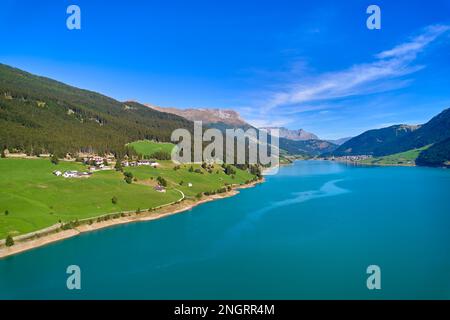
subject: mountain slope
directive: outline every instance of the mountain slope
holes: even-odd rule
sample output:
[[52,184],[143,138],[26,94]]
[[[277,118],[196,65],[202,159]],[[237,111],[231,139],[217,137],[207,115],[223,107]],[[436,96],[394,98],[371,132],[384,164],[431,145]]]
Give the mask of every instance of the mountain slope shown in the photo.
[[188,109],[168,108],[155,106],[151,105],[146,105],[153,109],[162,112],[168,113],[180,116],[191,121],[201,121],[210,127],[214,127],[220,129],[237,128],[249,129],[251,126],[243,120],[237,112],[233,110],[221,109],[194,109],[192,108]]
[[261,130],[265,130],[269,131],[273,129],[275,129],[279,130],[279,137],[281,138],[285,138],[290,140],[299,141],[315,140],[319,140],[318,136],[312,133],[306,131],[302,129],[296,130],[290,130],[286,128],[282,127],[263,127],[265,128],[260,128]]
[[401,137],[405,136],[418,129],[418,126],[398,125],[380,129],[369,130],[358,136],[351,139],[342,145],[333,152],[333,155],[337,156],[356,155],[370,155],[379,156],[389,154],[385,152],[386,146],[393,146],[399,139]]
[[339,146],[342,145],[354,137],[345,137],[347,138],[342,138],[334,140],[326,140],[329,142]]
[[[227,129],[242,129],[247,130],[252,128],[256,130],[259,130],[243,120],[237,112],[233,110],[211,109],[188,109],[166,108],[146,105],[153,109],[178,115],[192,121],[202,121],[208,128],[215,128],[224,131]],[[335,150],[336,146],[329,142],[316,139],[306,139],[307,137],[314,138],[318,137],[303,130],[299,130],[291,133],[299,140],[294,140],[288,139],[281,135],[279,141],[279,148],[292,155],[315,156],[325,152],[330,152]],[[267,131],[272,128],[262,128]],[[298,139],[300,134],[302,139]]]
[[69,152],[75,153],[79,151],[114,152],[124,152],[125,144],[136,140],[145,139],[164,141],[169,141],[171,133],[176,128],[192,128],[192,123],[182,117],[153,110],[134,102],[123,103],[97,93],[80,89],[46,78],[37,76],[15,68],[0,64],[0,146],[29,153],[37,153],[46,152],[62,154]]
[[329,153],[334,151],[337,147],[337,146],[327,141],[317,140],[312,140],[302,141],[300,140],[296,141],[283,138],[280,138],[279,141],[280,148],[292,155],[312,156],[316,156],[320,155],[324,153]]
[[373,157],[357,161],[361,164],[375,165],[379,165],[402,166],[411,166],[416,164],[416,160],[421,153],[430,146],[426,146],[424,147],[410,150],[403,152],[390,155],[378,157]]
[[416,164],[422,166],[445,166],[450,167],[450,138],[448,138],[438,143],[437,143],[426,150],[420,153],[416,160]]
[[368,131],[348,141],[338,148],[333,154],[334,156],[357,155],[365,155],[382,156],[389,155],[419,148],[440,142],[450,137],[450,109],[446,109],[425,124],[420,126],[398,125],[385,128]]
[[436,116],[409,135],[401,138],[396,142],[392,142],[386,145],[383,151],[389,153],[393,151],[399,152],[422,147],[431,144],[440,142],[450,137],[450,107]]

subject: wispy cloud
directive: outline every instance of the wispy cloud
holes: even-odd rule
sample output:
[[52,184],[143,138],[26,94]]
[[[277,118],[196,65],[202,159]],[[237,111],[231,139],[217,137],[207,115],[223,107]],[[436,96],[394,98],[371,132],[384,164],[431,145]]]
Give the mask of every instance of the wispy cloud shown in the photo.
[[450,25],[434,25],[423,29],[421,33],[408,41],[388,50],[376,54],[372,62],[356,65],[344,70],[320,74],[307,81],[290,83],[282,90],[271,94],[264,108],[265,111],[284,106],[297,105],[348,97],[390,91],[410,85],[411,80],[404,77],[412,74],[426,67],[416,63],[418,54],[425,50],[432,42],[450,30]]
[[450,26],[446,25],[434,25],[426,28],[424,32],[414,38],[410,41],[397,46],[390,50],[384,51],[378,54],[376,58],[383,59],[397,57],[402,57],[411,55],[415,55],[423,50],[427,46],[441,35],[446,32],[450,30]]

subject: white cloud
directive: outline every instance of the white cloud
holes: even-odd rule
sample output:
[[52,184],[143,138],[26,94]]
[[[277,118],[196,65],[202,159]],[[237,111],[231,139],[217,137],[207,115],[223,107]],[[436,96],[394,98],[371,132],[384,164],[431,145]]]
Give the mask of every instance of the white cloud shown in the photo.
[[444,25],[434,25],[426,28],[418,35],[410,40],[391,49],[380,53],[375,56],[375,60],[369,63],[355,65],[345,70],[334,72],[324,73],[302,82],[288,84],[285,90],[273,93],[269,98],[264,108],[265,111],[282,106],[287,106],[296,104],[300,105],[300,110],[302,104],[360,95],[389,91],[404,87],[410,84],[410,80],[401,78],[414,73],[426,67],[414,63],[418,54],[439,37],[450,30],[450,26]]
[[403,44],[397,46],[390,50],[384,51],[380,53],[375,57],[382,59],[394,57],[399,57],[413,54],[414,55],[420,52],[428,45],[441,35],[449,30],[450,30],[450,26],[444,25],[435,25],[425,28],[424,32],[416,37],[415,37],[410,41]]

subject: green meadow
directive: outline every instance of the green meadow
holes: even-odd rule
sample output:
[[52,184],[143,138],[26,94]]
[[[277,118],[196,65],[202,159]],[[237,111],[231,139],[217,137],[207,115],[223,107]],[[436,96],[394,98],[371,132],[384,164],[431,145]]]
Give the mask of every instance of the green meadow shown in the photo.
[[[80,163],[70,162],[61,162],[57,165],[53,165],[48,159],[0,159],[0,239],[5,238],[8,234],[15,235],[23,234],[45,228],[60,222],[67,222],[79,219],[90,218],[110,213],[151,208],[179,200],[182,196],[180,191],[184,192],[187,197],[193,197],[202,192],[217,190],[227,184],[240,184],[254,177],[246,171],[236,170],[234,177],[226,175],[219,165],[214,168],[213,173],[209,173],[201,168],[202,173],[190,172],[187,165],[181,167],[177,170],[173,169],[174,165],[169,161],[161,161],[161,167],[156,169],[146,166],[123,169],[133,173],[137,180],[128,185],[123,178],[123,174],[112,170],[97,172],[88,178],[67,179],[53,175],[54,170],[64,171],[69,170],[86,171],[86,167]],[[164,177],[168,183],[167,193],[160,193],[154,190],[157,176]],[[118,199],[116,205],[111,201],[114,196]],[[200,169],[200,165],[194,165],[194,169]],[[189,188],[188,183],[193,185]]]
[[380,165],[414,165],[417,158],[422,151],[427,149],[431,146],[427,146],[420,148],[406,151],[406,152],[399,153],[387,156],[373,158],[360,161],[361,164]]
[[141,141],[136,141],[128,144],[128,146],[132,147],[138,154],[141,154],[145,156],[150,156],[156,152],[162,151],[171,154],[172,151],[175,146],[174,144],[170,143],[159,143],[147,140],[139,140]]
[[174,164],[170,161],[157,161],[162,165],[158,168],[142,167],[125,168],[124,170],[130,172],[140,181],[156,181],[157,176],[160,176],[167,180],[169,188],[175,188],[181,191],[188,197],[195,197],[198,193],[218,190],[226,185],[242,184],[249,180],[254,179],[253,175],[246,171],[237,169],[235,175],[226,175],[220,165],[214,165],[211,169],[211,173],[204,169],[198,164],[192,165],[194,172],[190,172],[191,165],[180,165],[178,170],[174,170]]

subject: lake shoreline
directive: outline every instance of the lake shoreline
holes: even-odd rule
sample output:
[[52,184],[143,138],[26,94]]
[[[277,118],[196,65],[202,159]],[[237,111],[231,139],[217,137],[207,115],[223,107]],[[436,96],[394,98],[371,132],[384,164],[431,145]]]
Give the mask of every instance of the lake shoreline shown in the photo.
[[318,158],[320,159],[309,159],[312,161],[326,161],[344,164],[347,165],[359,166],[380,167],[418,167],[415,163],[407,164],[397,164],[377,163],[364,163],[356,161],[336,160],[326,159],[322,159]]
[[[131,216],[126,216],[105,221],[95,222],[91,224],[83,224],[68,230],[59,230],[39,236],[39,231],[32,233],[37,235],[36,237],[16,242],[12,247],[0,246],[0,259],[15,255],[40,247],[80,235],[84,233],[99,230],[118,225],[162,219],[173,215],[182,213],[191,210],[197,206],[205,203],[230,197],[239,194],[239,190],[255,187],[257,185],[265,182],[265,178],[246,184],[233,187],[230,191],[220,194],[204,196],[200,201],[186,200],[157,209],[154,211],[148,211],[137,213]],[[42,229],[42,231],[47,229]]]

